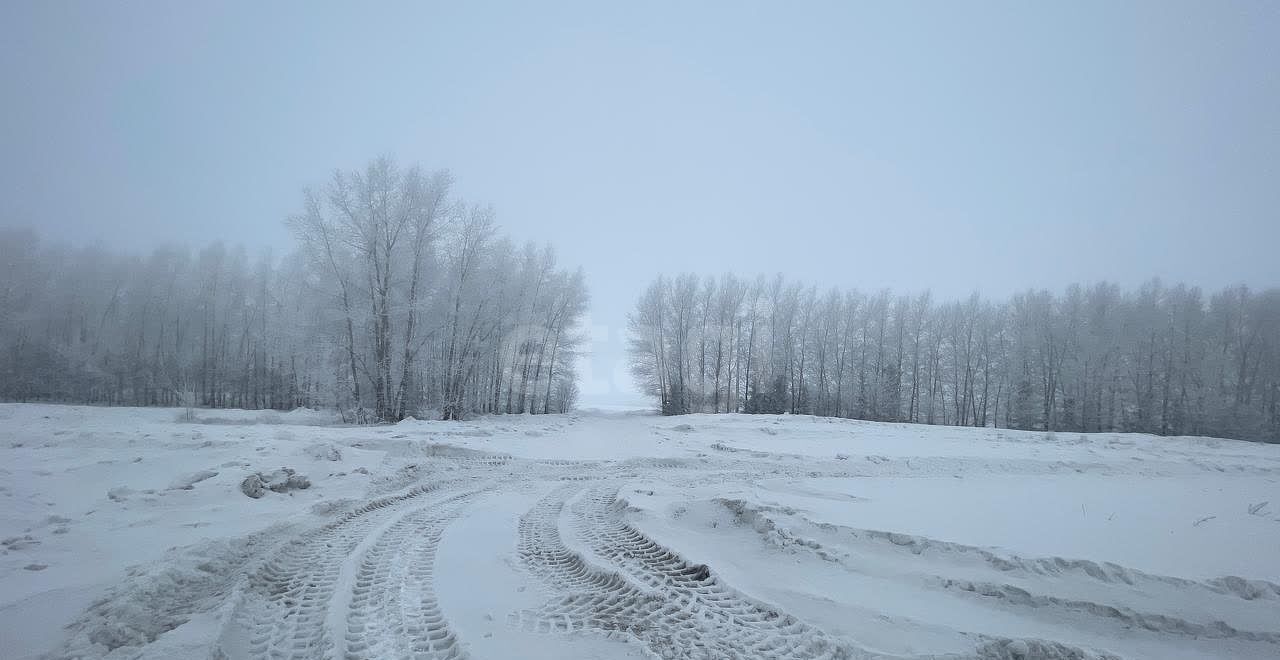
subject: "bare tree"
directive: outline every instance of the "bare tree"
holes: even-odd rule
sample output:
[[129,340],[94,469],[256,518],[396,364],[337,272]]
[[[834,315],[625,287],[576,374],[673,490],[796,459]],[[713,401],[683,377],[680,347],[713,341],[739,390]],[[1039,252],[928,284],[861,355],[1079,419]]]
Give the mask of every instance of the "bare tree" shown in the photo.
[[671,279],[659,278],[646,291],[630,321],[633,372],[644,391],[655,396],[666,414],[699,411],[793,412],[880,420],[1077,431],[1140,431],[1163,434],[1196,433],[1280,441],[1280,289],[1256,293],[1244,287],[1229,288],[1205,300],[1197,288],[1153,282],[1127,294],[1111,283],[1068,287],[1062,295],[1030,290],[999,303],[974,295],[963,301],[935,304],[928,292],[914,297],[832,291],[818,299],[815,291],[779,277],[749,286],[730,275],[699,290],[692,274]]

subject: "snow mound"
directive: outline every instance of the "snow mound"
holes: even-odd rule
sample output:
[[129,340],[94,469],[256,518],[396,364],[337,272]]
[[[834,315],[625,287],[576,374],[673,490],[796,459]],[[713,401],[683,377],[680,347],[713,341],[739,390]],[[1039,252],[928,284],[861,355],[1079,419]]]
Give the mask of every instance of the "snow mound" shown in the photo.
[[342,453],[335,445],[327,443],[313,443],[305,448],[304,452],[308,456],[316,460],[320,460],[336,462],[342,460]]
[[122,502],[126,500],[132,495],[137,493],[137,491],[126,486],[118,486],[107,490],[107,496],[111,501]]
[[340,498],[332,500],[325,500],[312,505],[310,511],[316,515],[327,516],[336,514],[354,508],[357,502],[356,500],[349,498]]
[[298,408],[287,412],[281,412],[274,410],[243,410],[223,409],[211,414],[201,409],[184,410],[178,413],[174,421],[181,423],[190,423],[206,425],[284,425],[323,426],[334,425],[340,421],[336,413],[302,408]]
[[193,490],[195,484],[217,476],[219,473],[212,470],[202,470],[177,477],[169,486],[167,490]]
[[268,473],[255,473],[250,475],[243,480],[240,487],[242,492],[250,498],[258,499],[265,495],[267,491],[285,493],[294,490],[309,488],[311,484],[308,478],[287,467],[283,467]]

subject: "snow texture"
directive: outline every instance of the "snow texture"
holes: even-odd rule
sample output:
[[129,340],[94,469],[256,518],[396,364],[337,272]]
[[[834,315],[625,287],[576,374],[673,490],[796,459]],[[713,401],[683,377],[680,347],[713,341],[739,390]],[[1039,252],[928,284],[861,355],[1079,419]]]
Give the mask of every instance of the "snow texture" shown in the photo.
[[644,658],[1280,658],[1280,522],[1269,503],[1280,500],[1280,447],[1227,440],[1114,434],[1060,435],[985,429],[911,426],[793,416],[692,416],[676,419],[625,413],[493,417],[459,424],[410,420],[386,427],[327,426],[314,414],[123,409],[0,404],[0,648],[5,658]]

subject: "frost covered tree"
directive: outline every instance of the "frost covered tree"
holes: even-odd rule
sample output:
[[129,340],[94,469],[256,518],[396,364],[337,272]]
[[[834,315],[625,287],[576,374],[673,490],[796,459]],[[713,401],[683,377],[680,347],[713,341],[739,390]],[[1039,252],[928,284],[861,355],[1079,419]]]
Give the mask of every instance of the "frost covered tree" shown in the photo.
[[302,211],[289,219],[299,248],[283,258],[216,243],[197,250],[163,245],[145,257],[42,243],[33,231],[0,230],[0,399],[108,404],[261,408],[336,407],[351,421],[394,421],[411,414],[459,418],[473,413],[558,412],[571,408],[577,393],[575,361],[582,338],[579,325],[589,297],[581,273],[558,268],[553,251],[530,245],[519,253],[498,233],[492,211],[453,199],[449,174],[400,168],[388,159],[377,159],[361,171],[337,174],[321,189],[304,193]]
[[[373,418],[393,421],[404,417],[416,351],[420,297],[430,285],[424,281],[431,251],[432,233],[445,212],[451,181],[445,171],[425,175],[416,167],[401,171],[389,158],[378,158],[361,171],[337,172],[321,193],[307,192],[304,212],[291,219],[292,228],[314,264],[326,272],[340,292],[352,398],[361,417],[365,413],[359,389],[365,383],[372,394]],[[357,351],[356,324],[364,329],[361,350]]]
[[576,378],[573,365],[581,338],[575,329],[586,309],[587,295],[581,275],[557,270],[553,251],[527,247],[521,267],[514,268],[511,244],[499,238],[492,210],[450,198],[451,178],[445,171],[424,176],[416,167],[402,171],[387,159],[377,159],[362,172],[337,173],[322,194],[308,193],[304,213],[291,221],[320,279],[329,280],[331,323],[328,333],[342,348],[344,365],[336,379],[346,385],[343,399],[358,418],[396,421],[412,411],[436,410],[444,419],[459,419],[473,412],[547,412],[569,409],[576,388],[563,384]]
[[927,292],[912,296],[832,290],[824,294],[782,278],[743,280],[727,274],[714,283],[686,275],[654,280],[629,318],[631,370],[642,390],[656,398],[662,412],[790,412],[878,420],[1079,432],[1114,431],[1208,435],[1280,441],[1280,290],[1255,291],[1235,286],[1206,297],[1198,288],[1152,281],[1128,293],[1110,283],[1069,287],[1060,294],[1034,289],[997,302],[974,295],[962,301],[937,302]]

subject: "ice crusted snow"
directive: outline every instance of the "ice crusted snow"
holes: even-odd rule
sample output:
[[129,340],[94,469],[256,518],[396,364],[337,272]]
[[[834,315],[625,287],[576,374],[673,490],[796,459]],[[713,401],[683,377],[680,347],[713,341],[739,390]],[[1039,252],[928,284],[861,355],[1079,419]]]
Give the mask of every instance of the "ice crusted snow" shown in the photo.
[[[6,658],[359,658],[363,657],[592,658],[1280,658],[1280,476],[1280,447],[1228,440],[1112,434],[1055,434],[886,424],[792,416],[658,416],[587,411],[572,415],[495,417],[460,424],[409,420],[393,426],[341,427],[329,413],[130,409],[6,404],[0,412],[0,655]],[[252,477],[263,487],[259,499],[246,498],[240,486]]]

